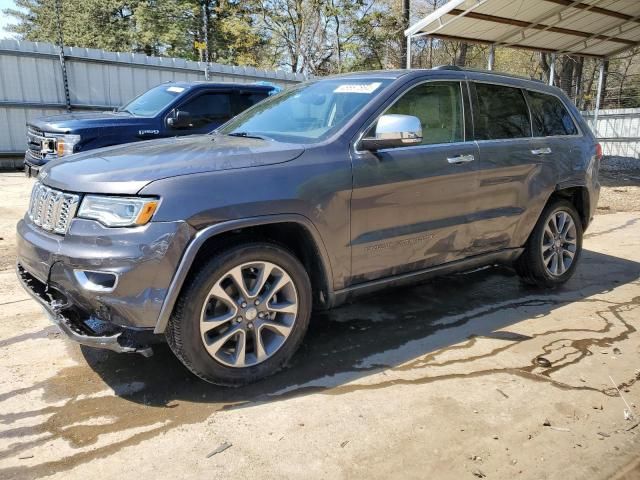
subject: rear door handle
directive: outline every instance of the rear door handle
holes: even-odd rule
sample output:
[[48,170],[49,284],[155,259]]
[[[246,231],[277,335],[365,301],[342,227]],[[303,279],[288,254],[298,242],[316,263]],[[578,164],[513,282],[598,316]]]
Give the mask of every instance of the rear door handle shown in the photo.
[[450,164],[458,164],[467,163],[475,160],[474,155],[470,154],[466,154],[468,155],[460,155],[452,157],[448,157],[447,160]]
[[553,153],[551,152],[553,151],[549,148],[547,147],[543,148],[530,150],[533,155],[545,155]]

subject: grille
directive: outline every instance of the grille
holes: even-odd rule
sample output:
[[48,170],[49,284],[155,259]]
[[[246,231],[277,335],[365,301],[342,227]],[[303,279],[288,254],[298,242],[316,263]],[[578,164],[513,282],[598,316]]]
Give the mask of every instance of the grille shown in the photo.
[[27,126],[27,136],[28,152],[33,158],[42,159],[48,154],[54,154],[56,145],[54,138],[46,137],[42,131],[32,126]]
[[53,189],[38,182],[33,187],[28,213],[30,219],[38,226],[47,231],[51,231],[60,234],[64,234],[67,232],[69,225],[77,210],[80,196]]
[[45,155],[40,152],[29,150],[29,154],[33,157],[31,158],[41,159],[44,157],[44,156]]
[[28,134],[36,136],[44,137],[44,135],[43,131],[37,128],[30,125],[28,125],[27,128]]

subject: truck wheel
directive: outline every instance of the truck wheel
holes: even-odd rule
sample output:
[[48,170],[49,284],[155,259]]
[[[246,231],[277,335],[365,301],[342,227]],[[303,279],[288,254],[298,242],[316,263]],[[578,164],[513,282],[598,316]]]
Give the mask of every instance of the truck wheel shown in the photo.
[[546,206],[528,240],[523,253],[515,262],[516,271],[526,283],[546,288],[551,288],[561,285],[573,275],[582,250],[583,230],[580,217],[573,204],[565,200],[557,200]]
[[282,247],[268,243],[250,243],[226,250],[208,260],[188,282],[177,302],[165,333],[170,348],[189,370],[210,383],[227,386],[240,386],[273,374],[282,368],[299,347],[309,324],[312,300],[311,286],[308,274],[299,260]]

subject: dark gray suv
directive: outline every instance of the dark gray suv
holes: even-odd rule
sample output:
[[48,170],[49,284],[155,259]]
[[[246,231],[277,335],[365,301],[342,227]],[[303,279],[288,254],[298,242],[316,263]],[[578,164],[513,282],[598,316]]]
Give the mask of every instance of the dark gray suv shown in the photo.
[[67,335],[82,344],[124,352],[151,353],[151,343],[164,336],[179,359],[195,374],[218,385],[240,385],[273,373],[282,367],[300,345],[308,325],[312,308],[330,308],[357,294],[489,264],[512,264],[526,282],[552,288],[571,278],[580,257],[583,233],[593,216],[599,195],[598,172],[601,150],[585,122],[561,91],[538,82],[486,72],[465,71],[451,67],[424,71],[383,71],[345,75],[300,84],[251,108],[211,134],[144,142],[77,154],[46,165],[34,187],[28,212],[18,225],[18,273],[23,284]]

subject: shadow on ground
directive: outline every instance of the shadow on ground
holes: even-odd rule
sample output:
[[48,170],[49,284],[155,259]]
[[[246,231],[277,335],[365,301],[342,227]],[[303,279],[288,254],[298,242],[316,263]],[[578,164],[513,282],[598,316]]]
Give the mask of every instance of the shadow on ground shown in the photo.
[[[147,359],[82,348],[89,366],[109,385],[115,386],[137,381],[146,384],[144,389],[130,396],[130,400],[160,406],[181,399],[198,403],[206,396],[206,403],[221,401],[234,403],[253,400],[324,378],[326,387],[336,386],[338,379],[332,381],[330,377],[340,375],[339,382],[356,379],[372,370],[392,367],[421,355],[459,343],[473,336],[491,336],[494,331],[503,329],[531,317],[531,310],[518,307],[534,307],[537,316],[546,315],[553,309],[591,295],[604,293],[621,284],[640,278],[640,263],[585,250],[579,273],[562,290],[547,292],[524,286],[510,269],[498,267],[450,276],[410,288],[396,289],[367,297],[333,311],[314,314],[309,331],[301,348],[285,371],[273,377],[247,387],[236,389],[225,389],[206,384],[192,376],[173,356],[168,347],[160,345],[153,358]],[[426,338],[424,351],[397,351],[408,342]],[[384,352],[393,351],[391,362],[366,365],[365,359],[374,355],[384,360]],[[508,310],[508,315],[501,315],[493,321],[490,313]],[[474,317],[484,317],[482,322],[474,322]]]
[[[41,444],[62,438],[78,450],[65,458],[33,466],[0,470],[2,477],[28,478],[68,469],[97,457],[107,455],[181,425],[201,422],[216,411],[227,408],[240,408],[314,392],[337,394],[351,391],[347,383],[478,337],[490,337],[509,340],[511,345],[531,338],[508,331],[510,326],[531,318],[546,316],[555,309],[634,281],[640,277],[640,264],[624,259],[584,250],[582,260],[574,278],[558,291],[548,292],[526,288],[508,268],[496,267],[445,277],[416,287],[392,290],[366,298],[327,313],[315,314],[304,344],[286,369],[273,377],[247,387],[228,389],[207,384],[190,374],[165,346],[160,346],[150,359],[70,346],[70,351],[79,357],[80,365],[66,369],[45,382],[0,396],[19,395],[40,388],[50,403],[67,400],[62,406],[49,406],[38,410],[0,415],[0,424],[11,424],[20,419],[49,414],[43,422],[33,427],[15,428],[0,435],[20,437],[39,435],[32,440],[20,441],[0,454],[0,459],[19,454]],[[596,335],[588,331],[578,347],[582,351],[571,364],[590,354],[589,348],[610,344],[634,332],[635,328],[621,320],[625,327],[617,338],[606,337],[607,327]],[[535,356],[510,373],[528,376],[535,367]],[[126,432],[125,439],[105,444],[99,437],[105,433]],[[536,380],[560,368],[552,365],[545,371],[536,371]],[[560,331],[580,331],[580,325],[557,326]],[[108,416],[110,421],[95,425],[93,419]],[[421,381],[437,381],[440,377],[427,377]],[[630,302],[640,306],[640,297]],[[103,394],[109,387],[115,394]],[[93,446],[90,450],[78,447]]]

